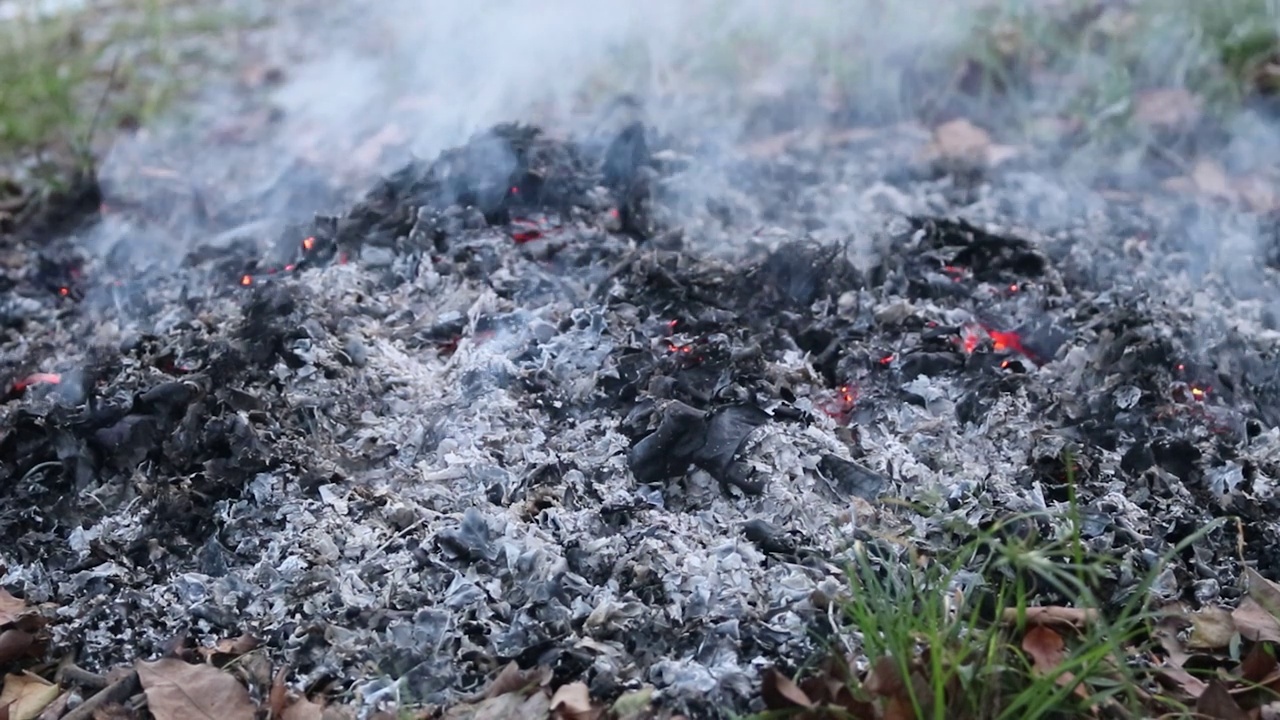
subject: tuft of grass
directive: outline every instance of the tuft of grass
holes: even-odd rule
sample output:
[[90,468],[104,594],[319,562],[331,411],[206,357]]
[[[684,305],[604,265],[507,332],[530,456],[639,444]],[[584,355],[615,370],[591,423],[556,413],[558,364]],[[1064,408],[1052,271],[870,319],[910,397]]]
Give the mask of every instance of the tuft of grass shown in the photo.
[[[841,677],[856,700],[880,706],[884,717],[913,717],[931,720],[1015,720],[1025,718],[1125,717],[1191,717],[1195,714],[1179,699],[1163,691],[1143,658],[1155,643],[1153,630],[1164,614],[1148,605],[1155,581],[1175,557],[1223,523],[1213,522],[1171,548],[1142,576],[1116,591],[1116,579],[1124,576],[1118,559],[1092,552],[1082,536],[1082,514],[1075,497],[1074,461],[1064,457],[1070,498],[1066,511],[1058,515],[1040,513],[1015,516],[979,532],[967,531],[973,539],[954,550],[932,556],[911,547],[899,553],[892,542],[860,543],[854,564],[848,570],[850,596],[840,609],[844,624],[836,634],[858,648],[854,657],[872,669],[867,678]],[[1078,624],[1046,624],[1034,618],[1035,606],[1050,598]],[[773,710],[755,719],[791,717],[863,717],[828,708],[817,714]],[[1047,638],[1064,646],[1051,664],[1037,658],[1036,644]],[[1043,528],[1053,528],[1054,537],[1038,538]]]
[[90,0],[55,10],[39,0],[8,0],[0,4],[7,14],[0,18],[0,166],[52,154],[64,161],[71,149],[77,157],[88,157],[91,130],[109,134],[112,130],[137,126],[164,111],[189,85],[190,76],[201,68],[185,42],[195,36],[217,32],[234,25],[235,19],[226,13],[181,0]]

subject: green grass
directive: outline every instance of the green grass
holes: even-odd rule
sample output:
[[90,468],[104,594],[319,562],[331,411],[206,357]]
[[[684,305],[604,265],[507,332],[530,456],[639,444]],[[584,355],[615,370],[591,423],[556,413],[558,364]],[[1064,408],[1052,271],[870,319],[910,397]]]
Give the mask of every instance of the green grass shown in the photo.
[[205,65],[194,62],[187,40],[195,36],[217,32],[234,24],[234,18],[196,3],[183,3],[176,0],[116,0],[108,2],[89,0],[84,7],[57,14],[41,13],[39,0],[17,0],[18,17],[0,21],[0,167],[37,156],[88,157],[92,131],[108,137],[117,130],[143,124],[164,110],[188,87],[190,74]]
[[[1157,564],[1123,589],[1116,588],[1121,573],[1120,560],[1090,552],[1081,536],[1080,515],[1072,492],[1069,509],[1060,514],[1019,515],[980,532],[969,528],[952,528],[976,538],[949,552],[930,556],[915,547],[881,540],[859,544],[856,561],[848,571],[849,593],[841,605],[837,638],[877,674],[905,679],[896,693],[877,692],[852,672],[843,677],[853,698],[878,706],[885,717],[892,716],[887,705],[896,701],[912,717],[933,720],[1016,720],[1024,718],[1149,717],[1189,718],[1195,715],[1180,698],[1165,694],[1141,658],[1156,645],[1152,630],[1163,615],[1148,604],[1153,583],[1173,558],[1222,524],[1214,523],[1168,550]],[[1088,620],[1071,629],[1056,628],[1046,637],[1061,638],[1066,647],[1055,664],[1039,667],[1023,645],[1035,625],[1028,623],[1028,611],[1045,597],[1088,614]],[[863,717],[829,707],[820,712],[776,709],[754,719]],[[1038,540],[1032,527],[1053,527],[1056,536]],[[1068,488],[1075,488],[1068,463]],[[800,674],[823,676],[810,668]]]

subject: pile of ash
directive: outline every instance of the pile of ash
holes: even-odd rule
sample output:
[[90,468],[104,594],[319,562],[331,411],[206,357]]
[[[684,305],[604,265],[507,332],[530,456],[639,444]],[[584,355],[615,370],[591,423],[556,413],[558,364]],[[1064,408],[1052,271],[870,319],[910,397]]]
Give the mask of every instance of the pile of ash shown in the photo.
[[[10,380],[0,414],[0,586],[58,608],[53,641],[95,669],[155,654],[181,634],[199,641],[250,633],[306,687],[339,687],[371,706],[389,698],[445,705],[482,687],[506,662],[551,667],[556,683],[583,679],[600,699],[651,683],[664,707],[702,715],[750,709],[764,666],[796,666],[819,654],[832,630],[823,598],[839,597],[856,542],[886,533],[937,546],[1017,512],[1062,510],[1075,495],[1089,548],[1117,553],[1134,572],[1113,578],[1120,598],[1164,551],[1217,516],[1240,517],[1245,561],[1279,576],[1280,382],[1270,276],[1225,283],[1230,260],[1196,252],[1174,200],[1129,202],[1068,194],[1030,172],[1009,171],[961,189],[944,177],[903,177],[893,162],[855,143],[753,156],[717,167],[723,186],[689,190],[709,177],[679,145],[638,124],[599,145],[558,139],[531,127],[504,124],[431,162],[412,162],[348,210],[270,238],[244,237],[191,249],[177,268],[153,269],[120,252],[88,253],[82,238],[112,224],[107,217],[80,233],[6,251],[0,373]],[[1172,565],[1154,590],[1192,602],[1230,601],[1241,566],[1235,528],[1210,534]]]

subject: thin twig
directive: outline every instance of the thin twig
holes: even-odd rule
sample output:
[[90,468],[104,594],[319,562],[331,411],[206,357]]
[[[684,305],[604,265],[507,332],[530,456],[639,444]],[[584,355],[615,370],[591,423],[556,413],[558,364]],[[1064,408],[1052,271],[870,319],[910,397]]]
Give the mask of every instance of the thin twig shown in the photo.
[[50,468],[63,466],[61,461],[45,461],[34,466],[25,473],[21,481],[22,482],[26,482],[31,477],[37,473]]

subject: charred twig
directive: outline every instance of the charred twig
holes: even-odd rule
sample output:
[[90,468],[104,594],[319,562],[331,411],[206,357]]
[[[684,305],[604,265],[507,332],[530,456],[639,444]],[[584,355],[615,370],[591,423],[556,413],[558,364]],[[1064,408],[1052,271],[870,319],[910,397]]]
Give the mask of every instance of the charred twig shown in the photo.
[[56,676],[59,683],[64,684],[69,683],[97,690],[107,687],[111,683],[105,676],[85,670],[72,663],[67,663],[59,669]]
[[71,712],[64,716],[62,720],[90,720],[98,709],[110,704],[123,703],[135,694],[140,688],[138,673],[134,670],[124,677],[109,685],[91,697]]

